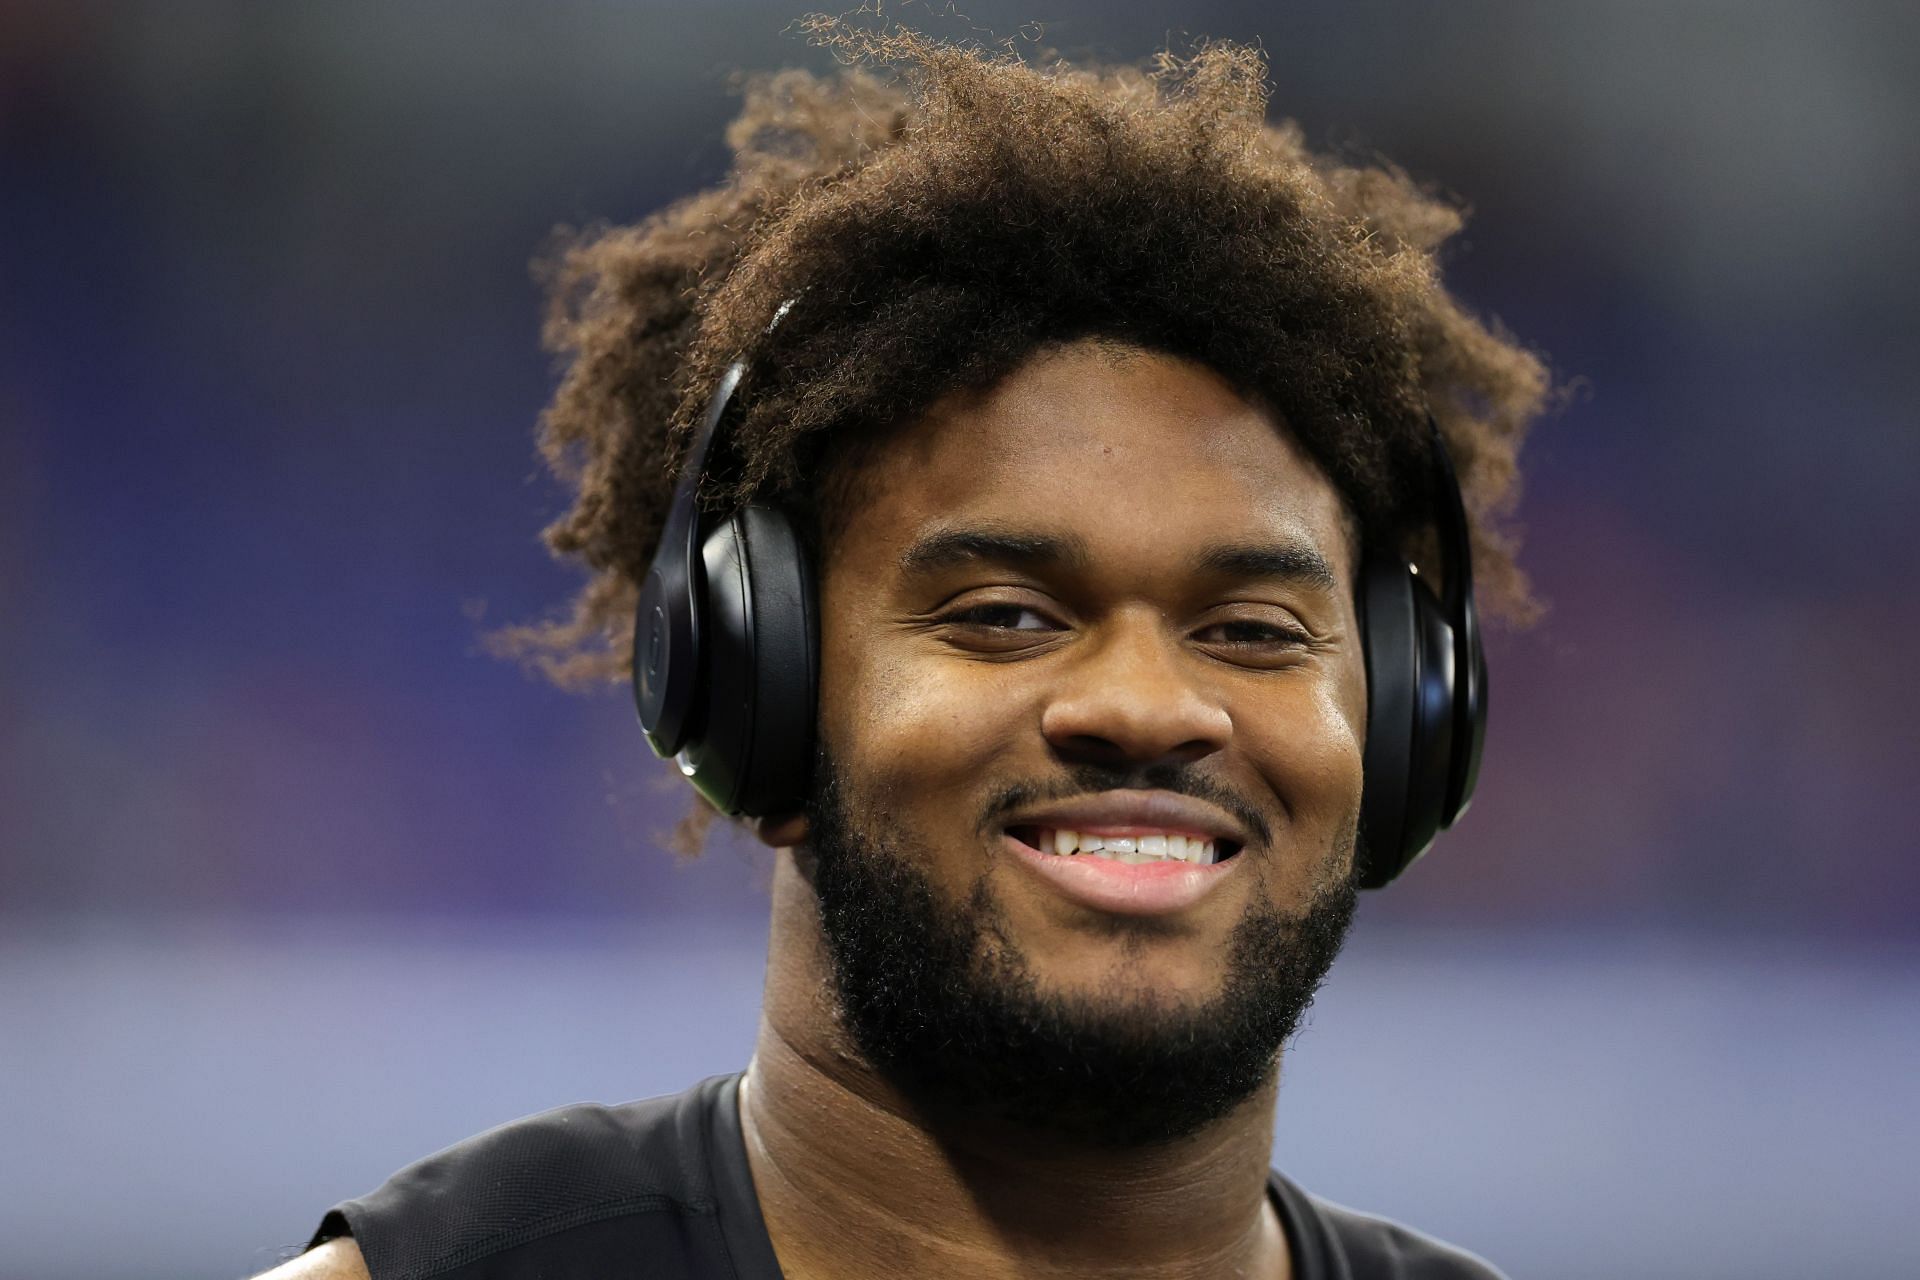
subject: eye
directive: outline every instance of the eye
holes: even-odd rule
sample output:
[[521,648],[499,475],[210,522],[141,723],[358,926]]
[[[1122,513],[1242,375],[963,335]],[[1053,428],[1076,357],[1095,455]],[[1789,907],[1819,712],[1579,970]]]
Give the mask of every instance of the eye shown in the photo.
[[1053,610],[1038,602],[984,598],[974,597],[971,602],[964,601],[931,619],[933,632],[950,648],[982,657],[1011,659],[1051,651],[1069,630]]
[[1055,623],[1031,607],[1012,603],[982,603],[956,610],[943,616],[940,621],[946,624],[988,631],[1048,632],[1060,629]]
[[1278,670],[1293,667],[1319,647],[1319,640],[1287,611],[1269,608],[1260,610],[1258,616],[1229,617],[1207,624],[1193,633],[1193,641],[1216,660],[1251,670]]
[[1197,634],[1203,642],[1235,646],[1302,646],[1311,642],[1311,637],[1304,631],[1298,628],[1263,621],[1235,620],[1210,625]]

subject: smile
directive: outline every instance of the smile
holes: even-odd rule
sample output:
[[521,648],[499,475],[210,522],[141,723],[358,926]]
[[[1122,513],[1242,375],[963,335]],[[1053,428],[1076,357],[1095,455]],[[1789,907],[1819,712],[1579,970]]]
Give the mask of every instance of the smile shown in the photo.
[[1252,829],[1212,802],[1165,790],[1118,790],[1083,795],[1015,812],[1002,830],[1003,847],[1015,856],[1015,862],[1069,900],[1099,913],[1142,916],[1174,915],[1193,908],[1225,882],[1238,879],[1239,855],[1253,835]]
[[1241,848],[1237,842],[1186,831],[1131,827],[1093,831],[1086,831],[1022,824],[1008,829],[1008,834],[1037,852],[1059,856],[1087,856],[1134,865],[1163,862],[1176,862],[1205,866],[1231,858]]

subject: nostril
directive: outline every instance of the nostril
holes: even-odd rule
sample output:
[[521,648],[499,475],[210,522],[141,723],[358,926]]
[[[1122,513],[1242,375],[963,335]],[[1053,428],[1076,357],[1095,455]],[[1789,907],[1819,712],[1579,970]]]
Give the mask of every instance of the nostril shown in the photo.
[[1127,750],[1115,742],[1098,736],[1086,734],[1075,734],[1058,742],[1057,749],[1063,756],[1081,761],[1113,767],[1124,767],[1130,763],[1130,756]]
[[1119,740],[1095,734],[1079,733],[1050,739],[1055,755],[1066,763],[1095,766],[1112,770],[1128,770],[1158,765],[1195,763],[1214,753],[1221,746],[1219,741],[1203,738],[1179,740],[1151,738]]

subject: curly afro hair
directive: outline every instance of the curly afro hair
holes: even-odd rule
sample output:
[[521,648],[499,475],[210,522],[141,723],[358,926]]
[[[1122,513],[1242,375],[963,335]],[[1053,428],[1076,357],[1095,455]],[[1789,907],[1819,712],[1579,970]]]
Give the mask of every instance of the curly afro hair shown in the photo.
[[[1092,336],[1198,360],[1283,418],[1347,500],[1362,539],[1424,556],[1430,469],[1426,411],[1437,419],[1461,477],[1474,530],[1475,569],[1487,605],[1513,619],[1531,607],[1507,537],[1493,523],[1515,498],[1517,447],[1548,393],[1542,361],[1468,314],[1440,283],[1435,249],[1461,226],[1461,215],[1391,168],[1351,166],[1307,151],[1296,125],[1266,123],[1265,60],[1253,49],[1219,42],[1139,68],[1088,70],[940,43],[912,33],[855,31],[819,18],[811,29],[851,64],[830,78],[792,70],[748,80],[743,111],[727,132],[734,159],[726,181],[635,224],[574,236],[550,263],[546,341],[564,360],[564,376],[538,430],[543,457],[574,493],[572,508],[544,532],[554,553],[582,559],[593,573],[565,618],[503,631],[499,642],[569,687],[628,675],[634,596],[650,562],[694,421],[728,363],[745,354],[753,370],[739,394],[725,478],[708,477],[704,501],[784,501],[819,538],[830,475],[848,446],[918,414],[946,393],[988,387],[1049,345]],[[767,325],[784,299],[800,301],[770,334]]]

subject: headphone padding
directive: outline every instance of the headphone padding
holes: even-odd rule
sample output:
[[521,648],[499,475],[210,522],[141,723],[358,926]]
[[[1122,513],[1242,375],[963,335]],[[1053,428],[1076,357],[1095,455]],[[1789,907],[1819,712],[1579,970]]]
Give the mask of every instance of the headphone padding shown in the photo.
[[1400,562],[1369,556],[1363,568],[1360,598],[1368,690],[1367,732],[1363,761],[1363,798],[1357,854],[1361,862],[1360,884],[1375,889],[1389,882],[1401,867],[1419,662],[1411,576]]
[[756,646],[748,559],[738,512],[708,532],[701,547],[705,586],[702,614],[704,679],[692,736],[676,758],[683,773],[716,810],[729,815],[739,812],[738,802],[754,746],[757,681],[753,678]]
[[1453,749],[1456,735],[1455,650],[1453,632],[1443,607],[1423,580],[1409,573],[1419,659],[1410,754],[1409,782],[1398,874],[1428,850],[1446,822]]
[[1487,665],[1475,605],[1470,595],[1465,599],[1455,650],[1458,709],[1455,715],[1455,734],[1452,748],[1451,767],[1443,825],[1450,827],[1469,807],[1477,781],[1484,744],[1487,719]]
[[813,595],[809,561],[787,516],[771,508],[755,504],[741,508],[708,534],[702,548],[707,593],[704,618],[708,660],[705,703],[697,737],[679,756],[680,769],[717,810],[728,815],[759,815],[797,810],[803,802],[813,748],[816,668]]
[[1429,848],[1448,816],[1450,765],[1455,742],[1454,639],[1443,608],[1427,585],[1402,562],[1370,558],[1363,572],[1364,630],[1369,697],[1368,734],[1363,761],[1364,777],[1359,851],[1362,888],[1382,888]]
[[810,559],[788,515],[771,507],[752,503],[735,514],[750,587],[749,613],[753,638],[750,677],[754,686],[754,724],[733,811],[758,816],[796,811],[803,805],[813,757],[817,697],[816,619]]

